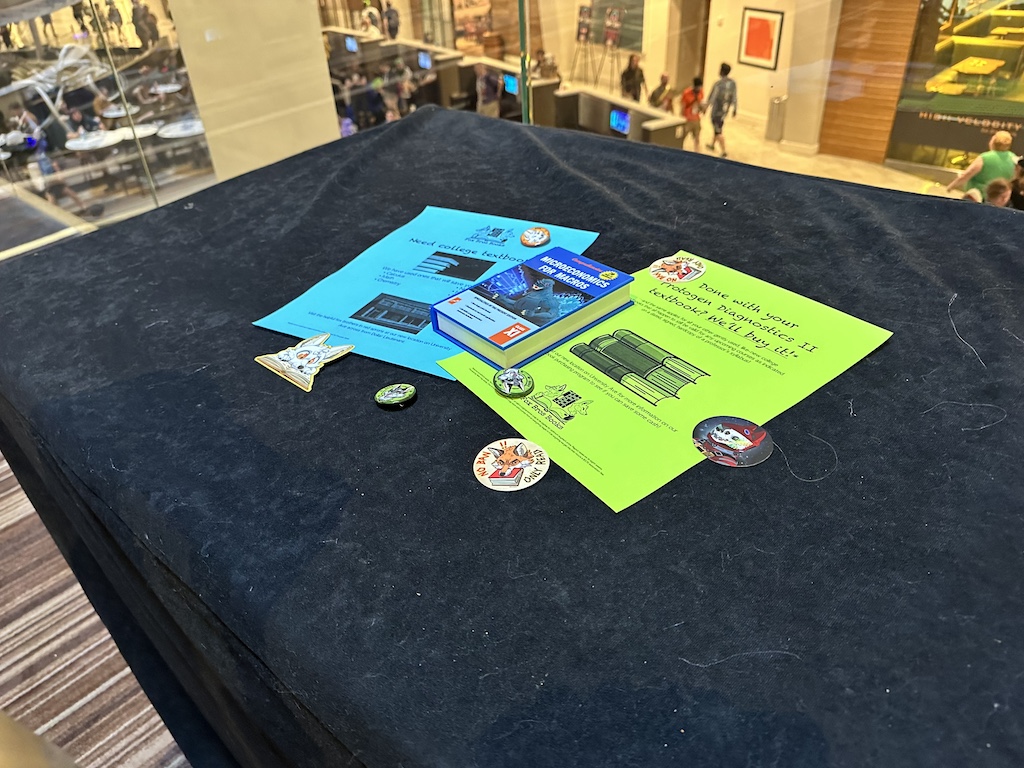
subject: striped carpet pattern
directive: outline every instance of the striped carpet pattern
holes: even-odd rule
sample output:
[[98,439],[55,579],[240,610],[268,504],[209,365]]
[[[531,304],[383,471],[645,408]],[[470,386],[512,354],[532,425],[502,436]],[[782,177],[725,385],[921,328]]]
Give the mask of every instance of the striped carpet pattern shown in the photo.
[[62,749],[82,768],[185,768],[189,765],[147,698],[14,477],[6,461],[0,455],[0,711]]

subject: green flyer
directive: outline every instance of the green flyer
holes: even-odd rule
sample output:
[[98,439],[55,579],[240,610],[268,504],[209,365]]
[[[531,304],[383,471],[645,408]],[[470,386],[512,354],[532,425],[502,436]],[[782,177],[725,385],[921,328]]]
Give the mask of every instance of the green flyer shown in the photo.
[[717,417],[734,417],[762,425],[812,393],[880,346],[892,333],[825,305],[705,259],[681,251],[636,274],[632,289],[634,306],[594,326],[525,367],[536,384],[530,396],[512,399],[499,395],[493,384],[494,369],[467,352],[440,362],[441,366],[488,404],[527,439],[545,447],[550,457],[618,513],[706,458],[692,437],[696,426]]

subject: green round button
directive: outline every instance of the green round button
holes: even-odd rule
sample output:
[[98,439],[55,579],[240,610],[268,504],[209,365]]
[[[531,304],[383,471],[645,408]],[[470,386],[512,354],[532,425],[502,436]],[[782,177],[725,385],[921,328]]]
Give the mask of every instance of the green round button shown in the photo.
[[530,394],[534,388],[534,380],[530,374],[517,368],[510,368],[496,372],[492,379],[495,390],[503,396],[511,398],[523,397]]
[[405,383],[399,383],[386,386],[377,391],[374,397],[375,402],[380,406],[388,408],[400,408],[411,404],[416,399],[416,389],[413,385]]

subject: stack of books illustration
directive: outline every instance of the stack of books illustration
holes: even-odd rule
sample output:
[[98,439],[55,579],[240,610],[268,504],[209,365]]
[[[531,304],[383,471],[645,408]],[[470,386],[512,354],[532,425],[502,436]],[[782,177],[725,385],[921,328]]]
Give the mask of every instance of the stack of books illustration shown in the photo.
[[598,336],[588,342],[573,345],[570,351],[589,365],[654,405],[666,398],[677,398],[684,387],[709,374],[670,352],[650,342],[641,336],[627,329],[620,329],[611,334]]

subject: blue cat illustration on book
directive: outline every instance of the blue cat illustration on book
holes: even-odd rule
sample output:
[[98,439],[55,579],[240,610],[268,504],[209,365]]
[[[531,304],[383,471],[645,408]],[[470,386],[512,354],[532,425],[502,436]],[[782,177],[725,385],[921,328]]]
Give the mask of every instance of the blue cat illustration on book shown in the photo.
[[[531,269],[521,266],[516,269],[507,271],[480,286],[492,301],[537,325],[542,326],[570,313],[587,302],[587,297],[578,291],[551,278],[539,275]],[[556,292],[556,287],[562,290]]]
[[509,309],[539,325],[546,323],[559,317],[561,308],[560,301],[553,291],[555,281],[549,278],[541,278],[525,293],[517,297],[509,297],[494,293],[492,298],[507,309]]

